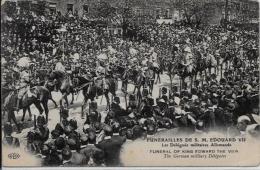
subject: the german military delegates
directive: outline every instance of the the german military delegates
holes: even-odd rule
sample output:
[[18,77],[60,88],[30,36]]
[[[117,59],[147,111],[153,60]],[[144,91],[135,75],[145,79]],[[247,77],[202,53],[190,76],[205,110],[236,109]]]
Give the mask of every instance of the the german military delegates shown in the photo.
[[[19,92],[16,110],[20,107],[20,100],[27,91],[30,95],[29,85],[39,80],[35,71],[47,68],[47,76],[42,79],[49,79],[48,74],[54,70],[59,70],[71,76],[71,78],[83,77],[94,84],[100,86],[106,91],[109,86],[108,80],[118,77],[122,82],[121,70],[141,74],[147,82],[138,94],[129,94],[127,109],[120,107],[120,97],[114,97],[111,104],[111,109],[101,118],[97,102],[93,101],[90,103],[86,121],[83,126],[75,119],[70,119],[69,109],[60,108],[60,121],[50,133],[44,117],[39,115],[36,122],[37,128],[27,132],[25,150],[35,156],[41,159],[44,166],[61,166],[65,167],[80,166],[118,166],[122,165],[119,159],[120,149],[126,143],[133,142],[137,139],[143,139],[166,132],[175,133],[184,133],[201,135],[214,130],[220,130],[231,136],[243,136],[247,135],[258,138],[260,130],[259,125],[259,82],[259,64],[257,52],[258,41],[256,32],[242,31],[235,32],[230,29],[227,34],[225,28],[212,26],[206,27],[211,29],[201,29],[201,34],[193,36],[199,30],[184,26],[148,24],[143,26],[128,26],[132,29],[124,32],[124,40],[117,35],[109,34],[106,29],[97,28],[95,24],[89,24],[89,18],[82,20],[69,13],[70,19],[64,17],[60,14],[52,17],[13,13],[10,17],[14,19],[5,23],[1,34],[3,45],[1,49],[3,69],[6,73],[3,77],[4,86],[3,90],[11,91],[16,88]],[[162,86],[159,97],[149,95],[149,85],[153,84],[154,78],[153,69],[159,69],[167,71],[168,75],[189,76],[190,73],[199,73],[191,88],[186,80],[181,86],[173,84],[170,88]],[[12,147],[18,147],[22,144],[13,134],[13,129],[11,123],[4,123],[4,130],[3,144]],[[30,57],[33,66],[22,68],[18,66],[18,61],[23,57]],[[97,57],[100,53],[107,55],[108,59],[101,59]],[[211,74],[210,66],[216,66],[215,74]],[[238,47],[238,41],[244,41],[249,43]],[[138,53],[134,55],[130,53],[130,48],[134,48]],[[211,41],[213,35],[219,38],[219,41]],[[61,34],[56,28],[65,28]],[[111,46],[115,50],[109,51],[107,46]],[[239,52],[239,58],[235,56],[235,51]],[[100,18],[92,20],[98,23]],[[22,82],[18,88],[18,79]],[[178,68],[180,63],[183,68]],[[31,22],[30,18],[35,18]],[[155,102],[154,97],[158,97]]]

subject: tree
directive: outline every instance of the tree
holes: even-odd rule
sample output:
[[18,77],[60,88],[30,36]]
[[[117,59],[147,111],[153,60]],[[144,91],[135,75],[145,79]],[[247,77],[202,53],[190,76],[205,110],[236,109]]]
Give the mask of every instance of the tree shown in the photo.
[[184,18],[186,20],[184,20],[187,25],[199,27],[201,24],[208,24],[208,23],[210,19],[214,14],[215,8],[217,7],[215,3],[207,3],[199,1],[193,0],[184,0],[186,1],[181,1],[178,5],[180,10],[184,11],[183,12]]
[[116,13],[116,8],[112,7],[108,2],[101,2],[96,6],[97,16],[102,16],[100,17],[106,18],[113,17]]

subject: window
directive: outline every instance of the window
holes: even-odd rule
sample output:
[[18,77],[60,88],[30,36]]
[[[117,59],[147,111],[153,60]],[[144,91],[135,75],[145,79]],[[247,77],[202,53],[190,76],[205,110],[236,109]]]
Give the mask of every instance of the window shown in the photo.
[[56,13],[56,3],[50,3],[49,6],[50,11],[52,14]]
[[136,13],[137,16],[141,16],[142,12],[141,9],[136,9],[135,13]]
[[67,4],[67,12],[73,12],[73,4]]
[[84,14],[89,13],[89,9],[88,5],[83,5],[83,10]]
[[161,14],[161,9],[156,9],[156,18],[159,19]]
[[166,9],[164,17],[166,19],[172,18],[170,16],[170,9]]

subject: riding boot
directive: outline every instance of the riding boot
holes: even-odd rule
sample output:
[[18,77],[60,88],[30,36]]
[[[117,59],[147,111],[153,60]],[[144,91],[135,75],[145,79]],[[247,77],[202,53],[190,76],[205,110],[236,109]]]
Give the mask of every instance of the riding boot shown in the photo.
[[15,110],[18,112],[19,110],[21,99],[17,99],[17,102]]

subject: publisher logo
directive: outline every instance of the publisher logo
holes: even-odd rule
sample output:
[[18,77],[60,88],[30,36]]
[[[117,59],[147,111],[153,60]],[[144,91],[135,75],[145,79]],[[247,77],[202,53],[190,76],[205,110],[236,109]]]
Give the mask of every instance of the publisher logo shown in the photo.
[[19,159],[20,157],[21,156],[17,153],[10,153],[9,155],[8,153],[8,158],[11,159]]

